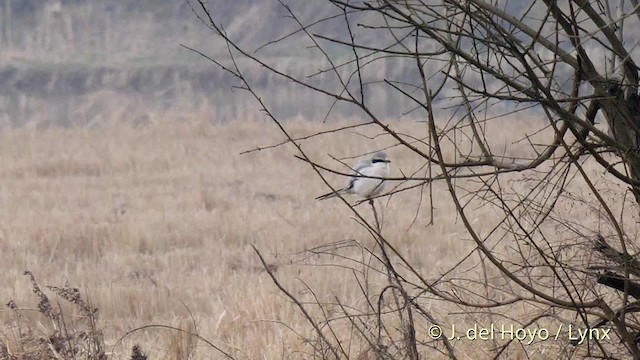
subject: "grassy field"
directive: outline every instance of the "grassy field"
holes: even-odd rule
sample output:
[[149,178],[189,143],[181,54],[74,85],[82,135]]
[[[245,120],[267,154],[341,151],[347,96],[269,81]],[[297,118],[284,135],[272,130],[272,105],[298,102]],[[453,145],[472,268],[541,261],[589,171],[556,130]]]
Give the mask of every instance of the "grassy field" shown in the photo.
[[[128,331],[146,325],[158,324],[174,326],[197,333],[240,359],[304,358],[309,349],[302,338],[313,337],[311,329],[294,305],[275,287],[250,245],[260,250],[284,286],[302,298],[309,299],[311,289],[320,301],[340,300],[355,307],[363,302],[362,295],[343,268],[319,266],[320,261],[303,252],[344,240],[354,240],[371,249],[375,242],[338,199],[320,202],[313,199],[329,190],[307,164],[294,158],[292,145],[240,155],[242,151],[284,140],[273,124],[258,121],[236,122],[218,126],[194,121],[182,124],[159,123],[142,129],[119,124],[100,129],[7,130],[0,133],[0,260],[4,270],[0,275],[0,299],[4,304],[13,299],[19,308],[36,309],[38,300],[24,271],[31,270],[40,285],[77,286],[99,311],[99,328],[104,329],[108,352],[114,360],[126,358],[135,342],[153,359],[173,359],[195,351],[195,358],[221,358],[220,354],[201,342],[192,349],[193,338],[165,329],[154,328],[138,331],[117,342]],[[474,248],[454,213],[444,184],[434,184],[435,224],[429,225],[429,201],[419,201],[417,191],[401,193],[379,202],[384,218],[384,232],[427,279],[443,273]],[[375,128],[343,132],[306,141],[303,145],[310,155],[325,165],[340,168],[327,154],[339,157],[356,156],[394,144],[388,137],[377,137]],[[23,311],[20,319],[6,307],[0,313],[3,328],[0,337],[17,354],[20,327],[36,324],[32,329],[45,333],[52,329],[38,311]],[[392,175],[411,174],[421,166],[419,159],[391,147]],[[286,124],[293,134],[306,134],[344,124],[325,125],[296,121]],[[425,123],[401,122],[392,125],[416,136],[425,135]],[[476,223],[496,216],[493,212],[480,208],[473,213]],[[438,316],[445,316],[449,310],[434,300],[428,307]],[[354,359],[366,346],[354,343],[350,351]],[[341,186],[345,180],[335,175],[327,176],[335,186]],[[371,280],[383,287],[386,278],[382,276]],[[468,358],[481,356],[469,347]],[[370,219],[370,209],[360,209]]]

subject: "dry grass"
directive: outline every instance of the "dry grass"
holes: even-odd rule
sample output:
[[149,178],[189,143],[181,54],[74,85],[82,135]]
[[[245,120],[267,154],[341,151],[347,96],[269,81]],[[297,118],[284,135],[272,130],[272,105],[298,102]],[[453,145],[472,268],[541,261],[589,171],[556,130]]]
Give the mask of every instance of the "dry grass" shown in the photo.
[[[32,286],[23,273],[27,269],[34,273],[40,284],[60,286],[67,283],[79,288],[99,311],[99,329],[104,330],[107,354],[113,359],[129,358],[134,343],[152,359],[220,358],[220,354],[188,334],[155,327],[139,331],[116,343],[127,331],[149,324],[165,324],[196,333],[241,359],[304,358],[307,347],[296,332],[305,337],[312,337],[311,329],[291,303],[273,285],[252,250],[251,243],[261,250],[284,285],[303,298],[308,285],[322,301],[336,296],[349,305],[363,302],[359,290],[347,281],[335,281],[344,277],[343,269],[311,266],[296,262],[298,252],[350,238],[372,247],[373,241],[339,201],[315,202],[313,197],[328,191],[309,166],[293,158],[291,146],[239,156],[240,151],[277,142],[284,138],[271,124],[253,121],[216,125],[193,122],[182,124],[159,123],[142,129],[116,125],[103,129],[8,130],[0,134],[0,261],[5,269],[0,275],[2,302],[12,299],[21,307],[35,309],[39,300],[31,294]],[[386,235],[428,279],[437,276],[475,247],[456,220],[444,184],[434,184],[435,225],[428,226],[429,209],[425,201],[420,205],[415,192],[399,194],[383,202]],[[326,154],[339,156],[359,155],[394,143],[385,136],[370,140],[353,131],[309,141],[304,145],[311,155],[329,165],[336,166]],[[395,176],[401,169],[408,174],[419,167],[419,160],[393,148],[389,150]],[[16,320],[9,309],[0,311],[0,321],[13,331],[0,332],[10,345],[15,338]],[[328,126],[299,121],[287,124],[294,134],[310,133]],[[424,135],[424,123],[399,123],[393,125],[417,136]],[[473,216],[479,224],[495,215],[479,208]],[[445,316],[448,310],[435,302],[428,307],[435,313]],[[32,314],[23,323],[43,323],[42,315]],[[353,355],[366,352],[366,347],[354,345]],[[522,128],[521,124],[501,129],[507,132]],[[344,180],[330,175],[337,186]],[[417,336],[425,336],[426,329],[420,329]],[[375,135],[375,131],[363,130],[368,135]]]

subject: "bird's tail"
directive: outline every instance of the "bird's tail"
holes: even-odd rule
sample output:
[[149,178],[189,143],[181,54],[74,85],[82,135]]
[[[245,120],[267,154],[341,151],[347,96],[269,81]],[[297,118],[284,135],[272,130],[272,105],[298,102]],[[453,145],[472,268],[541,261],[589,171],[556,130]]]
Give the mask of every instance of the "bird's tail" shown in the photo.
[[324,200],[339,196],[337,195],[345,193],[345,189],[341,189],[333,192],[332,192],[316,197],[316,200]]

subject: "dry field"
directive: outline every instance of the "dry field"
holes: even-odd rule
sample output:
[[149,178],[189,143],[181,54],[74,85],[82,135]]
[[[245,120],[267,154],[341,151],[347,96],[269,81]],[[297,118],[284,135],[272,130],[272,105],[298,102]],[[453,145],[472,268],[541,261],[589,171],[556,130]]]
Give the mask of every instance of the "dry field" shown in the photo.
[[[7,130],[0,133],[0,214],[0,299],[4,305],[13,299],[19,308],[36,309],[37,301],[24,270],[32,271],[40,285],[77,286],[99,311],[99,327],[104,330],[110,359],[127,359],[135,342],[153,359],[172,359],[192,353],[193,358],[223,358],[220,354],[202,342],[190,349],[192,338],[167,329],[151,328],[138,331],[118,341],[128,331],[147,325],[169,325],[196,332],[238,359],[304,358],[308,348],[300,337],[312,337],[311,329],[294,305],[275,287],[250,245],[261,251],[284,286],[302,298],[308,299],[307,285],[321,302],[336,298],[357,307],[363,297],[343,268],[316,266],[314,257],[304,259],[304,251],[351,238],[372,249],[374,241],[338,199],[318,203],[314,198],[328,190],[307,164],[294,158],[292,145],[240,155],[242,151],[282,141],[283,137],[270,122],[252,121],[215,125],[194,121],[183,124],[161,123],[144,128],[115,125],[100,129]],[[381,202],[385,234],[428,279],[439,276],[474,248],[452,210],[444,184],[434,184],[435,225],[428,225],[430,209],[426,201],[419,203],[416,192],[401,193]],[[316,138],[302,145],[315,159],[335,168],[340,168],[327,154],[341,157],[361,155],[394,143],[385,136],[366,138],[377,133],[373,128]],[[49,332],[48,323],[37,311],[23,311],[21,319],[5,307],[0,312],[0,339],[15,347],[19,328],[31,324],[34,331]],[[391,147],[392,176],[413,173],[420,165],[418,159]],[[345,124],[325,125],[299,121],[286,124],[294,134],[306,134]],[[401,122],[393,125],[415,135],[425,135],[424,123]],[[458,344],[464,357],[479,358],[471,344]],[[473,215],[478,223],[495,215],[478,207]],[[448,310],[434,302],[429,310],[444,319]],[[354,343],[351,352],[354,358],[365,348]],[[345,180],[330,174],[328,178],[339,187]],[[370,217],[372,212],[363,206],[362,213]],[[507,126],[500,131],[514,131]]]

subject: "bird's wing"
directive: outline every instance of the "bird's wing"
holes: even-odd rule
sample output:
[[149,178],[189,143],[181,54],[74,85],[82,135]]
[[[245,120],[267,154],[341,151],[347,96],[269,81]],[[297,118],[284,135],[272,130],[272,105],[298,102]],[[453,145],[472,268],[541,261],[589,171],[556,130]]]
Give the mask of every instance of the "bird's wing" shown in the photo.
[[368,160],[363,160],[352,167],[351,176],[347,184],[343,190],[348,193],[354,186],[355,182],[361,178],[358,176],[367,175],[366,169],[370,167],[372,161]]
[[357,181],[361,175],[366,175],[364,169],[365,169],[371,165],[371,162],[367,160],[363,160],[358,163],[351,168],[351,176],[347,185],[344,189],[349,189],[353,187],[355,181]]
[[363,172],[361,172],[372,164],[370,160],[364,160],[356,164],[352,169],[352,175],[363,175]]

